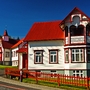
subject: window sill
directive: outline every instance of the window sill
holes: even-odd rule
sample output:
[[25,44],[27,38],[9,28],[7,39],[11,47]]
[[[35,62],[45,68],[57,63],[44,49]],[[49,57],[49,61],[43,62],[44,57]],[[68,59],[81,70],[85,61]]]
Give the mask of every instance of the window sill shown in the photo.
[[49,64],[60,64],[58,63],[53,63],[49,62]]
[[84,61],[82,62],[78,61],[80,62],[70,62],[73,63],[86,63]]
[[36,62],[33,64],[44,64],[42,63],[36,63]]

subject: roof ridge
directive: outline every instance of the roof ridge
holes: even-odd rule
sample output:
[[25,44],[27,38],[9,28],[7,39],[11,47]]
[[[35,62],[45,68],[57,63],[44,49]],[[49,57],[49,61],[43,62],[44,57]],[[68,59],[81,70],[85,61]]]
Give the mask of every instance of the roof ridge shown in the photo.
[[46,23],[57,22],[61,22],[63,20],[55,20],[53,21],[49,21],[37,22],[33,22],[36,23]]

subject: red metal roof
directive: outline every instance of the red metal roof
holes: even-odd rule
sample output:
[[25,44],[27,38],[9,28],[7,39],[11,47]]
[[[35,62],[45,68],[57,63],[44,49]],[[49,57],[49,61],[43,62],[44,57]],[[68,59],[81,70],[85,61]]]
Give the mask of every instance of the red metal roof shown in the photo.
[[18,53],[27,53],[27,48],[19,48],[21,49],[17,50]]
[[44,22],[34,23],[33,25],[26,36],[24,40],[25,41],[37,41],[50,40],[55,40],[64,39],[64,31],[62,31],[62,30],[59,26],[59,25],[61,21],[54,21],[52,22]]
[[10,48],[14,45],[6,41],[2,41],[3,48],[11,49]]
[[18,45],[19,45],[23,42],[24,38],[21,39],[21,40],[11,47],[12,48],[18,47]]
[[19,41],[14,39],[9,39],[9,41],[3,41],[2,39],[2,44],[3,48],[5,48],[9,49],[15,44]]

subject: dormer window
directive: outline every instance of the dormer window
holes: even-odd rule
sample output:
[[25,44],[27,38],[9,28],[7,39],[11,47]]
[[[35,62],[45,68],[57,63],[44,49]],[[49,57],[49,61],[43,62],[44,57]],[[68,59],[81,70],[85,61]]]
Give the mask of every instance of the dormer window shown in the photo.
[[71,16],[72,21],[75,23],[80,23],[81,18],[81,14],[75,14]]

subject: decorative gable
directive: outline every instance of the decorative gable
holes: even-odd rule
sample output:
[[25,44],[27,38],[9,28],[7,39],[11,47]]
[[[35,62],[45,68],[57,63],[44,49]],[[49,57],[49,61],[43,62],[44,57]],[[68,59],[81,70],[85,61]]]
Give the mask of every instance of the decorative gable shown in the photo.
[[61,29],[63,24],[64,28],[66,26],[68,26],[68,29],[71,25],[75,25],[76,27],[81,24],[82,25],[86,26],[88,24],[89,20],[90,20],[88,16],[82,12],[82,11],[75,7],[66,17],[61,23],[60,26],[61,24]]

